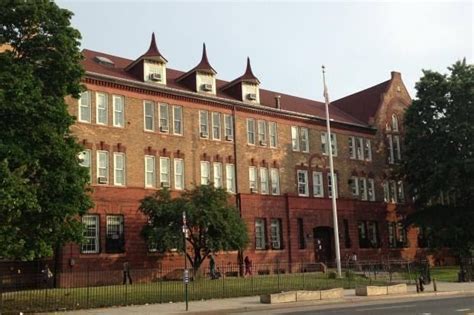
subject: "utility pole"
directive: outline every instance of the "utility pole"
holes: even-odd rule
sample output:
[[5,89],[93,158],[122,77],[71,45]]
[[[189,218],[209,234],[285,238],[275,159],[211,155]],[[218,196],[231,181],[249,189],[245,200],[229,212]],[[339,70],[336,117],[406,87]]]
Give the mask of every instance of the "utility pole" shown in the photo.
[[185,297],[186,311],[188,311],[188,290],[189,276],[189,272],[187,268],[187,250],[186,241],[188,237],[188,229],[186,221],[186,213],[184,210],[182,215],[183,221],[183,227],[182,225],[183,237],[184,262],[183,281],[184,285]]

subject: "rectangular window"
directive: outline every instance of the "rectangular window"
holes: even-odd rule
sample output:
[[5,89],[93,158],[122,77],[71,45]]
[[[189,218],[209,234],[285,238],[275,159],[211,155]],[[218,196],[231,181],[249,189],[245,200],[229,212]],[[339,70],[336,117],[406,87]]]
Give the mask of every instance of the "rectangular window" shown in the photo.
[[366,178],[359,178],[359,187],[361,200],[367,201],[367,182]]
[[359,243],[359,247],[362,248],[370,248],[370,244],[368,241],[367,235],[367,231],[366,222],[364,221],[359,221],[358,224],[358,229]]
[[96,123],[99,124],[103,125],[107,125],[108,121],[108,99],[107,94],[103,93],[96,93]]
[[90,123],[91,121],[91,92],[89,91],[84,91],[86,92],[82,92],[78,104],[79,102],[79,109],[78,120],[81,122],[85,122]]
[[[331,174],[329,173],[327,174],[328,184],[328,194],[329,198],[332,198],[332,194],[333,182],[331,179]],[[335,193],[335,197],[338,198],[338,186],[337,173],[334,173]]]
[[279,174],[279,170],[275,168],[271,168],[270,172],[271,178],[272,195],[279,195],[280,193],[280,185]]
[[181,106],[173,106],[173,134],[178,135],[182,135],[183,133],[183,122],[182,124],[183,118],[183,111]]
[[365,142],[364,153],[365,151],[365,158],[367,161],[371,161],[372,159],[371,141],[371,140],[366,139]]
[[248,118],[247,121],[247,136],[248,144],[250,144],[254,145],[255,143],[255,120],[250,118]]
[[224,115],[224,121],[225,127],[224,125],[225,131],[225,140],[229,141],[233,141],[234,137],[234,131],[233,120],[233,116],[231,115]]
[[231,193],[235,193],[235,169],[233,164],[226,164],[226,185],[227,191]]
[[84,215],[82,218],[82,224],[84,225],[83,236],[83,241],[81,245],[81,253],[99,253],[99,215]]
[[394,222],[388,222],[388,238],[389,246],[390,248],[394,248],[397,247],[396,236],[396,223]]
[[265,238],[266,232],[265,220],[258,217],[255,221],[255,248],[258,250],[262,250],[266,249],[266,242]]
[[323,181],[323,177],[322,172],[319,172],[313,171],[313,193],[314,197],[324,197]]
[[364,139],[362,138],[356,138],[356,147],[357,159],[360,160],[364,160]]
[[299,151],[300,149],[300,145],[298,127],[294,126],[293,126],[292,125],[291,130],[292,146],[292,150],[295,151]]
[[79,164],[83,167],[87,168],[88,170],[89,180],[88,180],[90,183],[91,179],[91,169],[92,171],[91,164],[91,150],[85,150],[81,152],[78,157],[79,159]]
[[113,125],[116,127],[124,127],[124,99],[122,96],[118,96],[114,95],[113,98]]
[[159,104],[159,126],[160,132],[167,133],[169,132],[169,109],[168,104]]
[[153,156],[145,156],[145,187],[155,188],[156,184],[155,161],[155,157]]
[[349,151],[349,155],[350,159],[354,159],[356,158],[355,143],[355,137],[351,136],[348,139]]
[[[323,154],[325,155],[329,155],[328,143],[328,139],[327,134],[328,133],[325,132],[321,133],[321,149]],[[336,134],[332,133],[331,134],[331,144],[333,156],[337,156],[337,139]]]
[[394,203],[397,203],[397,193],[396,182],[392,180],[390,180],[389,183],[389,189],[390,197],[390,201]]
[[201,178],[201,185],[208,185],[210,181],[210,162],[206,161],[202,161],[200,162]]
[[281,239],[282,241],[281,234],[281,220],[279,219],[271,219],[271,228],[270,226],[271,241],[272,249],[273,249],[277,250],[282,249],[282,244]]
[[398,135],[394,135],[393,138],[393,154],[396,161],[400,161],[401,160],[400,143],[400,139]]
[[384,202],[389,202],[390,200],[389,186],[387,181],[384,181],[383,184],[384,198]]
[[183,190],[184,188],[184,161],[181,159],[174,159],[174,179],[175,181],[174,186],[176,190]]
[[304,152],[309,152],[309,138],[308,129],[303,127],[301,127],[300,130],[300,143],[301,151]]
[[308,189],[308,172],[305,170],[298,170],[297,173],[298,191],[298,195],[301,196],[309,196]]
[[126,163],[125,158],[125,154],[121,153],[114,153],[114,185],[120,186],[124,186],[125,185],[126,171],[126,166],[125,168]]
[[397,202],[399,203],[403,203],[405,198],[404,197],[404,192],[403,183],[402,181],[398,181],[397,184]]
[[304,232],[304,228],[303,219],[301,218],[297,218],[297,225],[298,239],[299,249],[305,249],[306,247],[305,236]]
[[394,156],[393,143],[393,139],[391,134],[387,135],[387,139],[388,153],[388,162],[389,164],[393,164],[394,162]]
[[108,161],[108,152],[104,151],[97,151],[97,170],[98,184],[107,184],[108,182],[108,173],[109,175],[108,166],[109,162]]
[[149,101],[145,101],[144,104],[144,129],[147,131],[154,131],[154,103]]
[[358,198],[359,198],[360,195],[359,190],[359,181],[358,177],[352,176],[351,179],[351,190],[353,197]]
[[212,138],[215,140],[221,140],[221,114],[216,112],[212,112],[212,125],[213,129]]
[[123,216],[119,215],[108,215],[106,218],[106,253],[121,253],[125,252],[124,226],[124,221]]
[[206,111],[199,111],[199,115],[200,133],[200,137],[204,138],[208,138],[209,136],[209,129],[208,124],[209,126],[208,116],[208,112]]
[[250,166],[249,169],[249,188],[251,192],[258,192],[257,185],[257,171],[256,167],[252,166]]
[[373,178],[369,178],[368,181],[368,187],[367,189],[368,193],[368,197],[370,201],[375,201],[375,187],[374,180]]
[[368,237],[372,248],[378,248],[379,246],[378,227],[378,225],[376,221],[368,221],[367,226]]
[[221,188],[222,186],[222,164],[220,163],[215,162],[214,164],[213,162],[213,179],[214,187],[217,188]]
[[266,168],[260,168],[260,193],[263,194],[268,194],[268,169]]
[[269,142],[270,147],[275,148],[277,147],[277,126],[276,122],[269,122]]
[[170,187],[170,159],[166,157],[160,157],[160,183],[161,187]]
[[268,145],[267,144],[266,141],[267,136],[266,131],[266,122],[261,120],[260,119],[257,123],[257,136],[259,145],[264,146]]

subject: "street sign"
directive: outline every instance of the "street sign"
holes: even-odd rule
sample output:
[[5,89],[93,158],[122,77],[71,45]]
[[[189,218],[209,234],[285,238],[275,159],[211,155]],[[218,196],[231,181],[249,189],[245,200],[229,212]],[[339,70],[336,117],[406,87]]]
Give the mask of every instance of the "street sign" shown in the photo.
[[189,282],[189,271],[188,269],[184,269],[183,276],[183,280],[185,284],[188,284]]

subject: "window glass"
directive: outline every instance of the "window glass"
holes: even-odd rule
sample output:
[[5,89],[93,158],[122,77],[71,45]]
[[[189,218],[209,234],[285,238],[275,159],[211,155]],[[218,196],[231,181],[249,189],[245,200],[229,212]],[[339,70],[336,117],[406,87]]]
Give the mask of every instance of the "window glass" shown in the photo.
[[102,151],[98,151],[97,154],[97,169],[98,183],[101,184],[107,184],[108,182],[108,152]]
[[148,131],[154,131],[154,103],[152,102],[145,101],[144,106],[144,129]]
[[161,157],[160,160],[160,183],[162,187],[170,187],[170,162],[169,158],[165,157]]
[[210,163],[207,161],[201,161],[200,165],[201,171],[201,185],[208,185],[210,181]]
[[126,185],[125,184],[125,155],[122,153],[114,153],[114,184],[120,186]]
[[324,197],[323,183],[322,172],[318,172],[314,171],[313,174],[313,193],[314,197]]
[[108,103],[107,94],[101,93],[97,93],[96,96],[96,123],[98,124],[107,125],[108,121]]
[[175,189],[179,190],[183,190],[184,188],[184,161],[181,159],[174,159],[174,165],[175,185]]
[[279,170],[275,168],[272,168],[270,172],[271,172],[271,179],[272,191],[272,195],[280,195]]
[[262,250],[266,248],[265,239],[265,224],[263,219],[257,218],[255,221],[255,248],[261,250]]
[[247,119],[247,136],[248,144],[255,144],[255,121],[256,120],[248,118],[250,119]]
[[220,163],[213,163],[213,177],[214,187],[217,188],[221,188],[222,186],[222,164]]
[[300,146],[299,136],[298,127],[294,126],[291,127],[292,146],[293,151],[299,151],[300,149],[299,144]]
[[235,172],[234,165],[232,164],[226,164],[226,187],[228,192],[235,193]]
[[269,135],[270,147],[275,148],[277,147],[277,126],[275,122],[270,122],[269,125]]
[[145,156],[145,187],[155,187],[156,183],[155,166],[155,157],[153,156]]
[[281,220],[279,219],[272,219],[271,222],[271,229],[270,233],[271,235],[271,239],[272,249],[280,249],[282,248],[281,243]]
[[124,226],[123,216],[119,215],[108,215],[106,218],[106,253],[121,253],[125,252]]
[[173,130],[174,134],[178,135],[182,135],[183,133],[182,114],[182,107],[180,106],[173,106],[173,115],[174,125]]
[[257,123],[257,129],[258,141],[259,145],[266,146],[266,122],[264,121],[259,120]]
[[83,235],[83,241],[81,245],[81,253],[99,253],[99,216],[95,215],[84,215],[82,218],[82,222],[84,226]]
[[203,138],[208,138],[209,134],[208,123],[208,112],[206,111],[201,111],[199,112],[200,130],[200,136]]
[[257,171],[256,167],[250,166],[249,169],[249,187],[252,193],[253,192],[258,192],[257,185]]
[[233,116],[229,115],[224,115],[225,129],[225,139],[229,141],[234,139],[234,135]]
[[167,104],[160,104],[159,107],[159,124],[160,132],[165,132],[166,134],[169,130],[169,109]]
[[268,169],[266,168],[260,168],[260,190],[261,194],[268,194]]
[[113,96],[113,110],[114,108],[113,117],[113,125],[116,127],[124,127],[124,98],[120,96]]
[[308,129],[306,128],[301,127],[300,130],[300,135],[301,151],[304,152],[309,152],[309,144],[308,133]]
[[91,177],[91,150],[85,150],[81,152],[78,157],[79,159],[79,164],[83,167],[87,168],[88,169],[89,181],[90,183]]
[[91,122],[91,92],[87,91],[86,91],[82,93],[81,94],[79,101],[79,113],[78,117],[79,121],[84,122]]
[[221,138],[221,114],[216,112],[213,112],[212,115],[213,137],[214,140],[220,140]]
[[298,187],[298,195],[303,196],[308,196],[308,172],[305,170],[299,170],[297,171]]

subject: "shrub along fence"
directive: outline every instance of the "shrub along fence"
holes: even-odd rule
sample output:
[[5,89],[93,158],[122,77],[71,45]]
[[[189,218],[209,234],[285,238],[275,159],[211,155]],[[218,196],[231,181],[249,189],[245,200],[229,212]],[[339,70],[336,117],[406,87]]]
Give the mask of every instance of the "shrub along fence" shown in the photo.
[[[178,302],[184,300],[183,269],[130,269],[129,276],[121,270],[94,270],[90,267],[84,271],[67,272],[59,274],[56,281],[58,285],[54,289],[51,273],[31,274],[0,276],[0,313],[9,312],[34,312],[57,311],[137,304]],[[189,300],[195,300],[259,295],[291,290],[318,290],[338,287],[351,288],[361,285],[372,285],[392,283],[413,283],[420,269],[416,263],[401,261],[381,262],[348,262],[344,264],[342,278],[338,278],[332,265],[328,268],[323,264],[307,263],[289,264],[281,262],[273,264],[263,264],[253,265],[249,270],[243,266],[229,264],[218,266],[212,276],[210,270],[203,267],[200,275],[192,275],[188,286]]]

